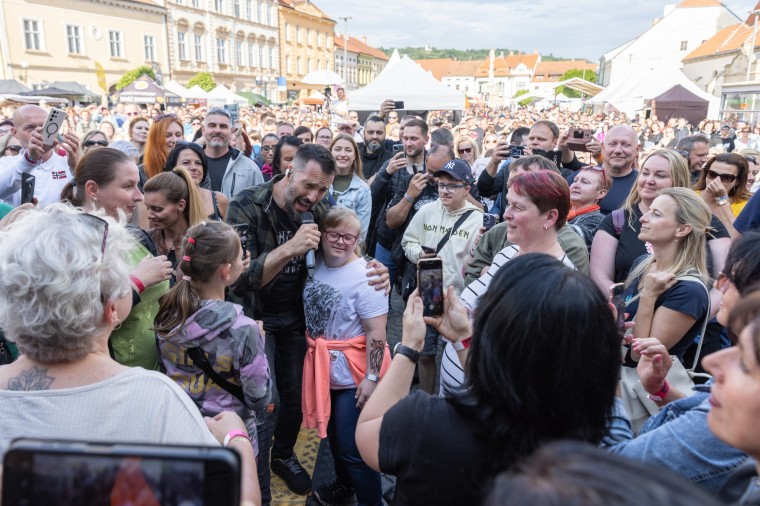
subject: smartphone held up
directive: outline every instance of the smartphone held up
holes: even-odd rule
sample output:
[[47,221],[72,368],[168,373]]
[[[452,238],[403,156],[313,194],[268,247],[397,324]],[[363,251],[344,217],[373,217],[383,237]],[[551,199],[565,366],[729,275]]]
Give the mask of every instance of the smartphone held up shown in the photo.
[[420,259],[417,265],[418,271],[418,287],[420,296],[423,302],[423,316],[439,316],[443,314],[443,283],[442,260],[436,257]]

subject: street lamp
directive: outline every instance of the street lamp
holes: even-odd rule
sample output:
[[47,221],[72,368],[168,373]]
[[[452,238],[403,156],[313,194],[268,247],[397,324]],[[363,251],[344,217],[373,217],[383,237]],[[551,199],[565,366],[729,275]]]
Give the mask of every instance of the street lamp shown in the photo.
[[347,73],[347,55],[348,33],[348,20],[353,18],[349,16],[350,17],[340,17],[344,22],[344,51],[343,70],[343,74],[344,86],[348,86]]

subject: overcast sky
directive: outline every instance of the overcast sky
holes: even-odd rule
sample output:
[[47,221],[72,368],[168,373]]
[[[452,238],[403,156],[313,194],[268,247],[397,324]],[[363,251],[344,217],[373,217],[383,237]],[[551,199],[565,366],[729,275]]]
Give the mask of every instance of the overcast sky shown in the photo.
[[[344,32],[344,22],[339,17],[350,16],[348,31],[350,36],[367,36],[369,45],[379,47],[433,46],[439,48],[474,49],[507,48],[530,52],[537,50],[542,53],[568,58],[586,58],[596,62],[602,54],[635,37],[651,25],[653,19],[662,16],[665,5],[679,3],[659,0],[617,0],[610,2],[595,0],[480,0],[476,1],[450,0],[314,0],[315,4],[338,22],[336,31]],[[745,19],[758,0],[727,0],[723,3],[741,19]]]

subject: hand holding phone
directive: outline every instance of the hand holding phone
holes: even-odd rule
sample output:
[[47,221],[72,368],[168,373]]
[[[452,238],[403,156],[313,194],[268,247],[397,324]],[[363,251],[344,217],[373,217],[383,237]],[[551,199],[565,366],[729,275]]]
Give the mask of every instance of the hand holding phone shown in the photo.
[[405,109],[405,105],[404,101],[394,101],[394,109],[399,110],[403,110]]
[[625,285],[624,283],[618,283],[610,286],[610,300],[616,311],[616,323],[619,336],[622,340],[626,332],[625,325],[625,310],[626,308],[624,295]]
[[36,177],[28,173],[22,173],[21,201],[20,204],[32,203],[33,201],[35,189],[35,185]]
[[439,316],[443,314],[444,299],[443,288],[442,259],[438,258],[427,258],[419,260],[417,265],[418,271],[418,289],[423,302],[423,316]]
[[57,139],[63,124],[67,116],[65,111],[56,108],[52,108],[49,113],[42,129],[42,134],[43,146],[50,147],[54,145]]

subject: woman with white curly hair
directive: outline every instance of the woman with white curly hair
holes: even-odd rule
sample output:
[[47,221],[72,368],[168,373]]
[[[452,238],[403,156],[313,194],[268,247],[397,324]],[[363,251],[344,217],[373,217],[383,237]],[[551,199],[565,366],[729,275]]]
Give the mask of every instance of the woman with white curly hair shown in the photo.
[[240,453],[243,461],[243,498],[258,500],[258,491],[252,447],[245,437],[238,437],[246,428],[238,416],[228,412],[204,420],[190,398],[169,378],[158,372],[123,366],[110,357],[107,344],[110,334],[129,315],[132,297],[128,266],[123,259],[131,244],[128,232],[111,217],[84,213],[65,204],[54,204],[43,209],[31,208],[16,210],[0,229],[0,326],[8,339],[15,342],[22,355],[14,362],[0,368],[0,405],[4,414],[0,419],[0,459],[5,454],[12,439],[32,435],[38,438],[217,446],[230,434],[229,445]]

